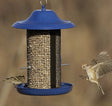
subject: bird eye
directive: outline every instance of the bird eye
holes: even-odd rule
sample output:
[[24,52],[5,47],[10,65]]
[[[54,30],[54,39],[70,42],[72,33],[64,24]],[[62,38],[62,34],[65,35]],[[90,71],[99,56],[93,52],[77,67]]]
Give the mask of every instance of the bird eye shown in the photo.
[[85,69],[86,67],[86,65],[82,65],[82,68]]
[[83,65],[82,68],[85,68],[85,65]]

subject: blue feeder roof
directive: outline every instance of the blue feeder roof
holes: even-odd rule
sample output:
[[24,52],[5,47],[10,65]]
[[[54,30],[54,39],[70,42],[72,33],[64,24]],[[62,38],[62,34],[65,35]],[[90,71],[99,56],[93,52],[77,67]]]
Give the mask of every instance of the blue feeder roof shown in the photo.
[[46,10],[44,6],[43,5],[42,10],[37,10],[33,11],[33,12],[30,17],[29,16],[26,20],[18,21],[12,25],[14,28],[24,29],[39,30],[52,30],[61,29],[65,29],[75,27],[75,25],[70,21],[61,20],[56,14],[54,11],[50,10]]

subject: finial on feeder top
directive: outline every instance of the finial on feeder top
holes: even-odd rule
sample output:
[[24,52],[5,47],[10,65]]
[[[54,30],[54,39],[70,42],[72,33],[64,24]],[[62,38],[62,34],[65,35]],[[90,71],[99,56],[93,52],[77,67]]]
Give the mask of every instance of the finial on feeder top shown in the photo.
[[45,8],[47,4],[47,0],[44,0],[44,2],[43,4],[43,0],[40,0],[40,3],[42,7],[42,11],[43,11],[47,10]]

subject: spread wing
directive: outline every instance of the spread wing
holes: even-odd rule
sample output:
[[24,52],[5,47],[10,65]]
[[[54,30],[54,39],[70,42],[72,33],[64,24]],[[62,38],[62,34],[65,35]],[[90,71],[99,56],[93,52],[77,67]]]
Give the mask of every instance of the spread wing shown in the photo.
[[103,52],[100,52],[98,56],[94,59],[91,61],[89,65],[92,66],[93,66],[99,63],[103,62],[107,62],[112,61],[111,57],[109,55],[106,51],[101,51]]
[[104,75],[112,71],[112,61],[105,61],[107,62],[98,63],[97,65],[93,66],[93,68],[97,76],[97,78],[100,78]]

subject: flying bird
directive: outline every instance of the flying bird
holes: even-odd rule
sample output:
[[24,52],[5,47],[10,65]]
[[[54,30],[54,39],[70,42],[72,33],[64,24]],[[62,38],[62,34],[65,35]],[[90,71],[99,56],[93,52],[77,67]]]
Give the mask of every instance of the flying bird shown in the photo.
[[[86,80],[88,80],[93,83],[97,84],[98,87],[101,91],[104,96],[104,92],[101,85],[100,84],[98,80],[104,76],[106,74],[112,71],[112,60],[108,53],[105,51],[101,51],[103,52],[99,53],[99,55],[94,59],[89,63],[91,64],[86,64],[82,65],[82,69],[84,69],[86,71],[87,75]],[[82,76],[80,76],[83,78],[86,78]]]

